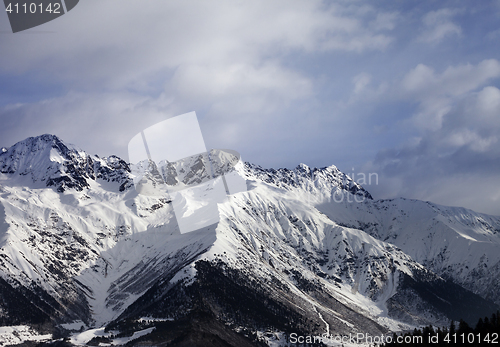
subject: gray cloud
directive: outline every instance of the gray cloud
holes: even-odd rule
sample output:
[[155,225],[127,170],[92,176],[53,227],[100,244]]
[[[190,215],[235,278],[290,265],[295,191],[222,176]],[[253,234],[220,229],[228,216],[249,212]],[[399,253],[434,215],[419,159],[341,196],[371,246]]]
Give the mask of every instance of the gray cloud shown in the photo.
[[[31,75],[59,83],[69,91],[49,99],[13,106],[8,104],[0,113],[1,118],[16,118],[24,127],[6,131],[2,140],[8,144],[26,136],[42,132],[54,132],[90,150],[124,154],[122,147],[128,136],[156,121],[196,109],[209,138],[214,144],[228,147],[242,141],[248,144],[260,140],[294,117],[297,129],[307,129],[307,118],[293,115],[295,108],[305,100],[314,104],[315,78],[288,66],[286,62],[289,55],[341,51],[358,53],[366,51],[385,49],[392,39],[387,32],[393,28],[394,15],[362,4],[324,3],[320,1],[257,1],[238,3],[231,1],[148,1],[138,5],[137,1],[89,1],[79,3],[78,9],[43,27],[54,34],[0,35],[0,45],[8,48],[0,57],[0,69],[9,74],[17,74],[29,80]],[[288,139],[287,134],[272,134],[277,139]],[[268,131],[262,131],[262,125],[268,125]],[[283,115],[291,111],[289,118]],[[92,141],[86,137],[92,133]]]
[[382,175],[381,186],[372,188],[375,194],[380,196],[395,195],[434,201],[442,204],[463,206],[498,215],[500,214],[500,147],[498,143],[500,139],[500,90],[493,86],[488,86],[476,91],[469,92],[466,96],[461,95],[461,100],[455,103],[450,102],[445,113],[440,116],[440,127],[424,130],[410,143],[400,148],[380,151],[369,167]]
[[[10,47],[0,56],[1,67],[9,71],[23,72],[35,70],[46,70],[55,78],[77,82],[79,86],[86,82],[104,82],[107,87],[140,86],[143,78],[158,71],[192,65],[209,70],[229,66],[235,63],[257,65],[271,55],[275,56],[295,50],[311,51],[324,50],[351,50],[360,51],[385,48],[391,39],[385,34],[386,29],[379,25],[377,31],[369,27],[365,20],[356,17],[356,6],[327,5],[320,1],[257,1],[238,3],[220,0],[214,2],[196,1],[163,1],[153,0],[142,3],[130,0],[114,0],[102,1],[90,0],[80,4],[77,9],[55,21],[45,24],[44,29],[54,31],[54,35],[44,35],[42,41],[38,35],[0,36],[0,45]],[[377,18],[378,11],[373,10],[373,14],[366,16]]]

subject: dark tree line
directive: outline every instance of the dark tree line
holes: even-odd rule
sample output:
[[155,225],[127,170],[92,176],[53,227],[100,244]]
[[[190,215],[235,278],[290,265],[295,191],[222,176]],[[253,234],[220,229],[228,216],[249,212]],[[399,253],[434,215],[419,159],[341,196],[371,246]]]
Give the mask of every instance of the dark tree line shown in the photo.
[[381,346],[434,346],[434,347],[455,345],[472,346],[477,346],[500,345],[500,311],[498,311],[490,317],[480,318],[475,327],[475,328],[470,327],[464,320],[460,320],[457,327],[452,320],[449,327],[443,329],[439,328],[435,329],[432,325],[427,326],[422,329],[415,329],[411,332],[398,334],[393,334],[392,341],[389,341]]

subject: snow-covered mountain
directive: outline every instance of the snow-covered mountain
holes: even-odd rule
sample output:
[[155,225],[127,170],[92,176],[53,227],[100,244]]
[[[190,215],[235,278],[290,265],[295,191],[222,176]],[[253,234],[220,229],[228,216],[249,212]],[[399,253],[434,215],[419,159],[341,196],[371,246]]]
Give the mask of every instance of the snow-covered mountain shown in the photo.
[[[450,319],[465,319],[471,322],[496,310],[500,301],[500,254],[496,250],[500,242],[500,218],[467,210],[407,199],[375,200],[365,189],[335,167],[314,169],[302,164],[295,169],[267,170],[255,165],[240,162],[234,170],[247,182],[248,191],[228,196],[218,207],[221,222],[196,231],[180,234],[169,196],[141,195],[134,189],[133,170],[121,158],[92,156],[50,134],[24,140],[0,152],[0,325],[28,326],[56,338],[70,335],[72,344],[96,343],[213,346],[288,345],[289,335],[354,334],[378,335],[427,323],[447,325]],[[191,183],[200,170],[200,157],[184,162],[182,180]]]

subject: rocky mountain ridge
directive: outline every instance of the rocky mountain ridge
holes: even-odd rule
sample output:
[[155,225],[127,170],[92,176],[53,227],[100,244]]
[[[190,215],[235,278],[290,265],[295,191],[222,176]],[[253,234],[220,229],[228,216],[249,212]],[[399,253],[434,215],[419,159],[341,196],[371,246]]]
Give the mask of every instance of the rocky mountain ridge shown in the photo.
[[57,136],[47,134],[36,137],[32,137],[17,143],[9,148],[3,148],[0,154],[0,173],[16,176],[28,176],[36,187],[54,187],[61,193],[68,189],[80,191],[90,187],[88,180],[104,180],[108,182],[120,182],[119,190],[123,191],[130,186],[128,174],[130,170],[129,165],[121,159],[115,156],[104,158],[89,155],[75,146],[66,144],[60,140]]
[[[126,335],[145,332],[132,343],[162,343],[204,345],[210,339],[232,345],[263,345],[286,346],[288,334],[345,334],[361,332],[377,335],[422,324],[447,324],[449,320],[463,318],[472,321],[494,309],[500,298],[497,284],[499,260],[494,251],[499,243],[500,218],[466,210],[406,199],[374,200],[364,188],[334,167],[312,169],[303,164],[294,169],[267,170],[248,163],[236,166],[237,173],[247,181],[248,191],[229,196],[219,207],[220,223],[186,234],[180,234],[171,204],[166,197],[139,195],[134,188],[132,171],[126,162],[116,157],[102,158],[91,156],[50,134],[22,141],[0,153],[0,284],[6,294],[0,302],[0,317],[4,325],[25,324],[57,336],[70,336],[73,345],[113,341],[116,330]],[[357,199],[338,199],[339,194]]]

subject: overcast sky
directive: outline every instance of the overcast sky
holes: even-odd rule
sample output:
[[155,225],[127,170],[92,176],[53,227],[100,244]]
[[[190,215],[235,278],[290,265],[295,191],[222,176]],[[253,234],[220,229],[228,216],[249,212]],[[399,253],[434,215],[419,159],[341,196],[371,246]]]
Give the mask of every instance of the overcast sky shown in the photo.
[[500,215],[500,1],[425,1],[421,0],[363,1],[333,1],[251,0],[245,1],[83,0],[70,12],[50,23],[12,35],[5,11],[0,14],[0,146],[8,147],[27,137],[51,132],[93,154],[104,156],[115,154],[127,159],[127,144],[134,135],[143,129],[175,115],[196,111],[207,147],[233,149],[241,153],[244,160],[266,167],[294,167],[301,162],[311,166],[322,167],[334,164],[347,174],[378,173],[379,180],[365,186],[375,198],[405,197],[433,201],[441,204],[467,207],[482,212]]

